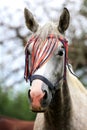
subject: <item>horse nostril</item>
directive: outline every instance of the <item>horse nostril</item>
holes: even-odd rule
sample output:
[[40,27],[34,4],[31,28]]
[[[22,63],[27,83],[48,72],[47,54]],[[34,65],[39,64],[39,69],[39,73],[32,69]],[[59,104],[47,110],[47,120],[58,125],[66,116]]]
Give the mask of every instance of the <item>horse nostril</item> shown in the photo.
[[45,93],[43,99],[45,99],[46,100],[48,96],[47,95],[47,91],[45,89],[44,92]]

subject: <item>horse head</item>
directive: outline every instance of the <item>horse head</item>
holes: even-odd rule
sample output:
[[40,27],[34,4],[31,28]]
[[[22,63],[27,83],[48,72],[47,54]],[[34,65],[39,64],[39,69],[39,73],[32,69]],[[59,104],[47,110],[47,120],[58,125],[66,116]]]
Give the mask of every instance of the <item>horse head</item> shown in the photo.
[[62,86],[64,78],[66,78],[66,73],[67,55],[67,41],[64,34],[68,27],[70,18],[69,12],[65,7],[60,17],[59,22],[55,23],[51,22],[46,23],[45,25],[41,27],[37,22],[30,11],[29,10],[25,8],[24,12],[26,25],[28,28],[28,29],[32,31],[32,35],[30,36],[27,44],[25,48],[25,52],[26,56],[25,61],[26,65],[25,66],[25,77],[26,81],[30,80],[30,88],[28,93],[28,97],[29,97],[31,103],[31,107],[32,111],[38,112],[42,112],[47,110],[52,101],[56,91]]

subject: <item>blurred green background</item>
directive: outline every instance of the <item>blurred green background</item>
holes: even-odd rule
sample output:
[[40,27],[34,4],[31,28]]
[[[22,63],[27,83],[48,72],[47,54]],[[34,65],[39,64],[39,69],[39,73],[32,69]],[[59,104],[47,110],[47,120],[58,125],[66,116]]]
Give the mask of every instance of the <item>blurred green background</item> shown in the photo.
[[27,99],[27,94],[26,92],[22,93],[24,92],[17,93],[19,94],[15,97],[13,99],[12,96],[13,96],[11,92],[3,92],[3,91],[0,87],[0,115],[2,115],[16,118],[24,120],[34,120],[35,118],[35,116],[36,114],[32,112],[31,111],[29,108],[28,97]]

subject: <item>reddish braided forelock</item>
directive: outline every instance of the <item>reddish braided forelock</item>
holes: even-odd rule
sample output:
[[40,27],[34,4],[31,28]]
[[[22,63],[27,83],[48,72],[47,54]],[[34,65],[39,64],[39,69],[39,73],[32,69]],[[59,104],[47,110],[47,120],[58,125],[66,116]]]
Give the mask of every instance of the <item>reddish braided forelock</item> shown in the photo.
[[[47,37],[47,38],[41,45],[41,42],[37,42],[37,46],[36,48],[34,43],[33,45],[32,54],[32,62],[31,73],[30,71],[31,75],[33,73],[40,67],[45,63],[46,63],[50,56],[52,56],[52,55],[58,44],[57,39],[55,36],[54,38],[52,34],[51,37]],[[38,46],[38,51],[37,49]]]

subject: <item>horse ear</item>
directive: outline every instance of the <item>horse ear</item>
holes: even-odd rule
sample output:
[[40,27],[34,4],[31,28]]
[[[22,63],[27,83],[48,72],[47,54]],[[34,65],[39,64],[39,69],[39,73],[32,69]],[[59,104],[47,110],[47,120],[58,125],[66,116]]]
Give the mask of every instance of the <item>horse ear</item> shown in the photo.
[[69,12],[67,8],[65,8],[64,7],[63,12],[60,17],[58,28],[59,32],[64,33],[68,27],[69,25],[70,20],[70,16]]
[[25,7],[24,12],[25,22],[28,29],[32,31],[32,32],[36,32],[39,26],[35,19],[34,18],[31,12],[26,8]]

